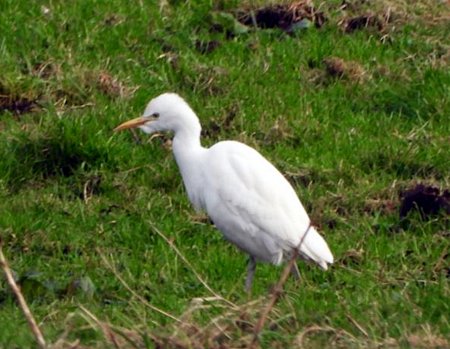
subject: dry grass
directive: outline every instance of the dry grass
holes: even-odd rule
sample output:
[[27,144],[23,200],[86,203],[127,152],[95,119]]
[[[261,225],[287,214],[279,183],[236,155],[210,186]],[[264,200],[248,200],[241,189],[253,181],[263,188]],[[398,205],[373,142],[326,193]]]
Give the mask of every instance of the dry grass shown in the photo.
[[[84,306],[80,304],[78,311],[67,316],[65,332],[52,344],[47,344],[20,290],[15,283],[7,262],[0,247],[0,264],[8,278],[12,290],[18,300],[24,315],[40,348],[63,349],[80,349],[110,347],[118,349],[139,348],[147,348],[150,344],[157,348],[176,348],[180,349],[197,348],[223,349],[228,348],[260,348],[260,340],[266,321],[271,329],[282,326],[281,320],[290,318],[292,314],[282,314],[275,304],[282,295],[282,289],[297,258],[295,253],[284,269],[280,279],[269,295],[237,305],[222,297],[209,286],[172,242],[161,231],[156,232],[168,243],[170,247],[187,265],[207,290],[214,295],[210,297],[193,298],[188,306],[180,316],[175,316],[151,304],[131,288],[116,269],[111,261],[102,255],[105,265],[132,295],[136,306],[150,309],[166,316],[172,322],[167,326],[151,329],[144,323],[133,328],[114,325],[107,320],[103,320]],[[347,314],[348,319],[361,335],[357,337],[343,329],[321,325],[308,325],[296,334],[291,341],[291,347],[295,348],[342,347],[381,347],[396,348],[406,344],[414,348],[447,348],[449,344],[448,340],[439,334],[435,334],[429,326],[423,326],[420,331],[408,334],[399,339],[388,338],[381,341],[370,336],[365,327]],[[91,346],[82,344],[79,339],[68,339],[72,333],[90,329],[102,334],[103,340]],[[353,262],[360,259],[363,251],[349,250],[336,264],[345,264],[349,258]],[[73,325],[75,318],[81,319],[86,325]]]
[[[213,290],[195,270],[187,259],[167,237],[155,227],[152,228],[163,238],[171,248],[191,270],[202,284],[212,295],[211,297],[195,298],[191,300],[190,304],[181,316],[177,317],[153,305],[131,288],[109,260],[103,254],[101,256],[105,265],[131,294],[140,307],[146,307],[163,315],[172,321],[170,326],[151,331],[143,325],[142,329],[130,329],[117,326],[101,319],[81,304],[77,315],[84,320],[89,328],[101,333],[105,344],[114,348],[145,348],[149,339],[156,348],[178,348],[182,349],[195,348],[250,348],[255,349],[260,347],[260,337],[267,321],[270,327],[276,326],[279,319],[285,317],[276,308],[276,304],[283,292],[283,288],[298,257],[298,250],[301,246],[309,230],[309,226],[299,245],[292,255],[290,260],[286,265],[278,282],[268,296],[237,305],[223,297]],[[20,304],[23,313],[40,348],[64,349],[69,348],[89,348],[81,344],[79,340],[71,341],[67,339],[72,330],[79,330],[70,325],[54,344],[47,345],[43,336],[19,288],[14,280],[0,246],[0,264],[8,278],[9,283]],[[294,343],[298,343],[299,347],[304,347],[305,338],[311,333],[320,331],[331,332],[337,335],[350,335],[344,331],[337,330],[327,327],[312,326],[307,328],[296,336]],[[198,313],[207,313],[209,309],[220,310],[218,315],[210,316],[208,323],[199,323],[196,319]],[[66,322],[70,323],[75,315],[71,314]],[[104,346],[100,342],[93,347]],[[357,324],[360,330],[365,331]]]

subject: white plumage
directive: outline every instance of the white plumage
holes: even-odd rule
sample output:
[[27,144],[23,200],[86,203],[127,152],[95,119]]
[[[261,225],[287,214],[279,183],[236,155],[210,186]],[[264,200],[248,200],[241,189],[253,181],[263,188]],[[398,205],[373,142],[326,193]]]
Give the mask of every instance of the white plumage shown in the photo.
[[[147,133],[162,131],[174,131],[173,152],[182,176],[189,199],[196,209],[205,211],[225,238],[250,255],[249,266],[245,289],[250,290],[257,261],[269,262],[278,265],[292,254],[293,250],[300,245],[299,255],[313,261],[326,270],[329,264],[333,263],[333,256],[326,242],[312,226],[308,231],[310,219],[291,185],[275,167],[253,148],[236,141],[222,141],[209,148],[202,147],[200,143],[201,127],[197,116],[185,101],[175,93],[165,93],[151,100],[147,106],[142,117],[128,121],[118,126],[116,130],[138,127]],[[300,246],[303,236],[308,229],[307,234]],[[296,268],[293,275],[299,274]]]

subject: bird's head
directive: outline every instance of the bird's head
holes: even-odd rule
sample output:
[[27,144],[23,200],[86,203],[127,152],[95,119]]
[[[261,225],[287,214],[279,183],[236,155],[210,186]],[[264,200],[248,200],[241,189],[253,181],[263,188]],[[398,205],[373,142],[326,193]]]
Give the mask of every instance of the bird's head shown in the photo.
[[160,131],[174,131],[176,135],[178,131],[200,130],[200,124],[196,115],[187,103],[178,95],[174,93],[164,93],[154,98],[148,103],[142,116],[125,122],[121,124],[114,129],[116,131],[133,128],[139,128],[149,134]]

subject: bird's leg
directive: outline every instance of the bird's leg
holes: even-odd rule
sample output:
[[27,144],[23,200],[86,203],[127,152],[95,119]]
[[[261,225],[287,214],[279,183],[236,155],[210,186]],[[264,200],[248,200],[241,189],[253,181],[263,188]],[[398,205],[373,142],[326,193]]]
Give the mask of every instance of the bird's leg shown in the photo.
[[297,263],[294,263],[292,267],[290,272],[291,272],[292,277],[297,281],[301,280],[300,279],[300,274]]
[[254,275],[256,267],[256,261],[254,257],[250,255],[249,259],[247,272],[247,276],[245,282],[245,290],[248,292],[250,292],[252,285]]

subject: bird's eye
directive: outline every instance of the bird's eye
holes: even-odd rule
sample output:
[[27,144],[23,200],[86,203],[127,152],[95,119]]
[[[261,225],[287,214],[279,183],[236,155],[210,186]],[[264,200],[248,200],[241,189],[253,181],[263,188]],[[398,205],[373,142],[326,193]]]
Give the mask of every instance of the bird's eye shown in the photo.
[[155,118],[157,118],[161,115],[160,114],[156,112],[151,115],[151,116]]

